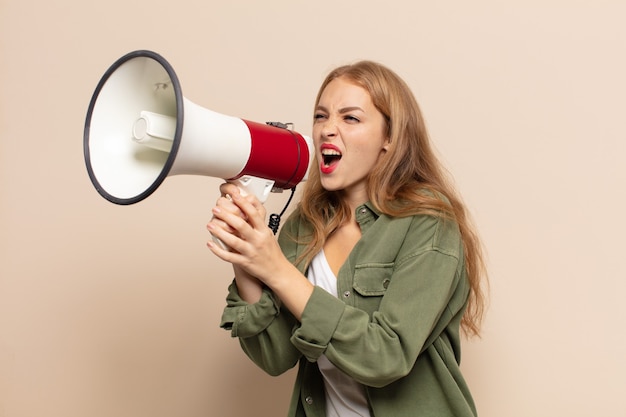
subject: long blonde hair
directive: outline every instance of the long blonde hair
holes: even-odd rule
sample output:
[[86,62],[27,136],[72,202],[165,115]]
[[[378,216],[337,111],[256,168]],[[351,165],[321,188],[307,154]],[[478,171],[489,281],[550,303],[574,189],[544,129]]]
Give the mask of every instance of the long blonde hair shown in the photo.
[[[461,323],[464,333],[469,336],[479,335],[481,322],[485,308],[485,297],[482,285],[486,280],[486,270],[481,243],[465,207],[432,148],[420,108],[409,87],[395,72],[380,64],[370,61],[361,61],[351,65],[342,66],[330,72],[320,87],[315,103],[316,107],[325,88],[332,80],[341,77],[363,88],[370,94],[373,104],[385,117],[389,149],[379,157],[368,178],[368,193],[371,203],[384,214],[395,217],[402,217],[420,214],[449,217],[458,223],[463,241],[465,258],[470,287],[468,305]],[[351,210],[341,197],[342,191],[331,192],[322,188],[318,169],[311,169],[298,208],[303,218],[311,224],[313,233],[306,242],[307,246],[300,261],[308,263],[323,246],[328,236],[340,226],[352,218]]]

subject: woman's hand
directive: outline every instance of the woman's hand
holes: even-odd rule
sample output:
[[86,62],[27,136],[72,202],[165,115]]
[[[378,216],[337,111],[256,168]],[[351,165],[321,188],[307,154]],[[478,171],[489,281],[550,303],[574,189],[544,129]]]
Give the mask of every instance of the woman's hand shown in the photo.
[[[238,193],[241,191],[234,184],[228,183],[220,185],[221,196],[216,203],[216,207],[219,207],[218,211],[219,210],[231,212],[233,214],[244,218],[244,215],[241,211],[232,201],[232,197],[233,193]],[[234,230],[228,226],[225,222],[221,221],[213,216],[209,224],[213,223],[215,227],[217,225],[230,233],[234,233]],[[214,207],[213,212],[216,210]],[[209,228],[209,225],[206,227]]]
[[[235,275],[235,280],[240,296],[247,302],[252,303],[257,302],[260,298],[262,293],[263,283],[235,264],[233,264],[233,268]],[[245,219],[245,215],[241,211],[233,202],[232,195],[239,195],[240,191],[238,187],[230,183],[225,183],[220,186],[221,195],[216,204],[216,208],[219,207],[218,211],[226,211]],[[213,217],[207,226],[210,231],[218,226],[229,233],[235,233],[235,230],[231,228],[228,224],[214,217]],[[216,244],[213,240],[206,245],[210,247]],[[232,250],[224,246],[222,241],[220,247],[226,250]]]
[[275,273],[280,266],[291,265],[284,256],[273,233],[266,224],[266,209],[254,195],[242,196],[237,187],[232,184],[224,184],[221,188],[222,193],[230,198],[220,198],[213,210],[213,218],[207,227],[211,234],[225,244],[230,250],[226,250],[209,241],[208,246],[216,256],[239,267],[244,271],[266,283]]
[[[231,196],[232,201],[224,198],[228,203],[220,199],[213,211],[214,219],[207,225],[209,232],[230,248],[228,251],[211,241],[207,244],[211,251],[222,260],[232,263],[236,274],[236,280],[240,295],[248,302],[259,301],[264,283],[277,295],[296,318],[300,320],[304,309],[313,291],[313,286],[284,255],[272,231],[266,224],[266,210],[254,195],[242,196],[236,186],[229,184],[221,187],[222,192]],[[231,206],[231,202],[237,209]]]

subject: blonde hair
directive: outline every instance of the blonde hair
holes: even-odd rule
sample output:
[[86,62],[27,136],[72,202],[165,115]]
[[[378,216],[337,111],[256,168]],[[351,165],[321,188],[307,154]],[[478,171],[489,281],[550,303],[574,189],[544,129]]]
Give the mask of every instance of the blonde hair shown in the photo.
[[[340,77],[365,89],[370,95],[374,106],[384,115],[389,143],[388,151],[379,157],[368,177],[368,193],[371,203],[384,214],[397,217],[425,214],[449,218],[458,223],[463,243],[470,292],[467,308],[461,323],[464,333],[469,336],[479,335],[485,304],[485,296],[481,284],[486,281],[486,270],[481,243],[465,207],[432,148],[420,108],[409,87],[396,73],[382,65],[371,61],[361,61],[354,64],[339,67],[330,72],[320,87],[315,103],[316,107],[325,88],[333,80]],[[309,174],[298,209],[305,220],[311,224],[313,232],[306,242],[307,247],[299,261],[308,263],[316,253],[320,251],[329,235],[352,217],[351,210],[341,197],[342,191],[326,191],[321,185],[318,169],[313,169]]]

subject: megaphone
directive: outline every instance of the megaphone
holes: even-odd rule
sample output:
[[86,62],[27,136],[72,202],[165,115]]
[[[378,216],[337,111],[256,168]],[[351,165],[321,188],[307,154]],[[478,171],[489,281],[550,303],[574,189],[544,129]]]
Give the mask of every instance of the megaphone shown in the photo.
[[254,193],[263,203],[270,192],[294,188],[300,182],[306,180],[312,154],[312,140],[280,124],[257,123],[218,113],[199,106],[183,97],[179,81],[171,65],[159,54],[146,50],[137,50],[124,55],[111,65],[98,83],[89,105],[84,130],[84,156],[89,176],[98,193],[112,203],[125,205],[137,203],[152,194],[168,176],[185,174],[210,176],[236,182],[244,192]]

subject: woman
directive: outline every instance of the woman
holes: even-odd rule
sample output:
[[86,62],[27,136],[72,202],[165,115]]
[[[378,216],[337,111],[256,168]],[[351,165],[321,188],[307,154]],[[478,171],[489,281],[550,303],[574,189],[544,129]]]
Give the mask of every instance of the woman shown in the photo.
[[480,245],[460,199],[456,196],[432,150],[419,108],[407,85],[394,72],[377,63],[365,61],[332,70],[320,88],[315,105],[313,132],[315,159],[299,205],[284,224],[277,242],[265,224],[266,209],[253,197],[242,197],[232,183],[221,186],[223,196],[218,201],[207,229],[232,249],[227,251],[209,241],[208,246],[215,255],[233,264],[235,279],[231,285],[221,324],[239,338],[245,353],[271,376],[280,374],[300,363],[289,412],[289,416],[476,416],[475,404],[459,369],[461,329],[468,335],[478,335],[484,302],[480,284],[485,272]]

